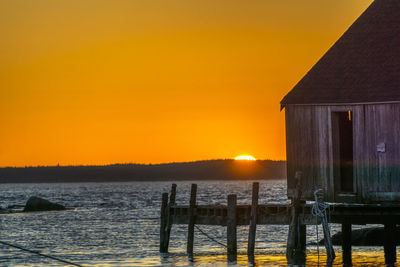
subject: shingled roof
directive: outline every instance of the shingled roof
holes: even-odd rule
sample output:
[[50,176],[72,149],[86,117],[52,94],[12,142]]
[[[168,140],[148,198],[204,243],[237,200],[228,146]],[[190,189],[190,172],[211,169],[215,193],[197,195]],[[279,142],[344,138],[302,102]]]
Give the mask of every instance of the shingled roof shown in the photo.
[[284,98],[281,102],[281,107],[290,104],[336,104],[390,102],[400,101],[400,0],[375,0],[368,8],[343,35]]

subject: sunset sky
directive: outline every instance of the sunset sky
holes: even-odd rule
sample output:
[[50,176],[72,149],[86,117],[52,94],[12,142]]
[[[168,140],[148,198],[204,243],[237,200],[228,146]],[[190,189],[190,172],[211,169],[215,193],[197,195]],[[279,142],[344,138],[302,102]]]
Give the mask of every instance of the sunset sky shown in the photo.
[[46,0],[5,0],[0,2],[0,166],[95,164],[126,163],[158,163],[235,157],[242,154],[251,155],[258,159],[285,159],[284,112],[280,112],[279,102],[366,8],[373,0],[200,0],[145,0]]

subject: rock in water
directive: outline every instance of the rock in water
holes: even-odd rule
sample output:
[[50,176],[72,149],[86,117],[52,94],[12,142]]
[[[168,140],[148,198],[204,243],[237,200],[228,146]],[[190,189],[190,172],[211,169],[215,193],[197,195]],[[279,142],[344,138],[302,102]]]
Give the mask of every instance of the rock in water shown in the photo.
[[27,202],[23,211],[25,212],[38,211],[42,211],[61,210],[65,210],[65,207],[62,205],[55,203],[53,203],[47,200],[37,197],[30,197]]

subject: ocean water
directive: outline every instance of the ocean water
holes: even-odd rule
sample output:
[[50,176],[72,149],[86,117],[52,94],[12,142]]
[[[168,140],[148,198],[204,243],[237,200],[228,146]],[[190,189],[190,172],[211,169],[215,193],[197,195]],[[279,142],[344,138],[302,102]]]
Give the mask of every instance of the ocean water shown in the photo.
[[[185,253],[186,247],[187,225],[173,225],[169,249],[170,253],[162,255],[158,252],[159,248],[159,215],[162,193],[169,192],[172,182],[131,182],[127,183],[69,183],[47,184],[1,184],[0,206],[5,207],[12,205],[24,205],[30,196],[38,196],[66,206],[71,209],[64,211],[0,214],[0,240],[86,266],[227,266],[226,249],[208,238],[195,229],[194,259],[189,259]],[[256,250],[255,260],[257,265],[268,266],[286,266],[285,249],[287,234],[287,226],[259,225],[257,229]],[[237,194],[239,204],[251,204],[251,181],[198,181],[198,204],[226,204],[228,194]],[[63,266],[62,263],[5,246],[0,243],[0,266]],[[273,203],[287,203],[286,194],[286,182],[282,180],[260,181],[260,204]],[[383,247],[353,247],[353,261],[355,266],[378,266],[384,264]],[[248,226],[238,227],[238,266],[248,266],[246,253],[247,247]],[[325,248],[314,245],[307,245],[307,262],[309,266],[324,265],[325,257]],[[198,226],[221,243],[226,243],[226,228],[218,226]],[[187,204],[189,200],[190,182],[177,182],[177,204]],[[315,243],[317,239],[316,226],[307,226],[307,243]],[[337,257],[335,264],[341,266],[340,247],[335,247]],[[340,225],[332,225],[332,233],[339,231]],[[322,235],[322,230],[320,226],[319,239]]]

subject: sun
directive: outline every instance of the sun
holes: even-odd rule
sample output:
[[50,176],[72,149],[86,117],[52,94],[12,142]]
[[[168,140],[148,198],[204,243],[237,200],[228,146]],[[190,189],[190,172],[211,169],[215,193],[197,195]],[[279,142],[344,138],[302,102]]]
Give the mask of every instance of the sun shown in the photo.
[[241,155],[236,157],[235,156],[235,160],[246,160],[253,161],[257,159],[249,155]]

